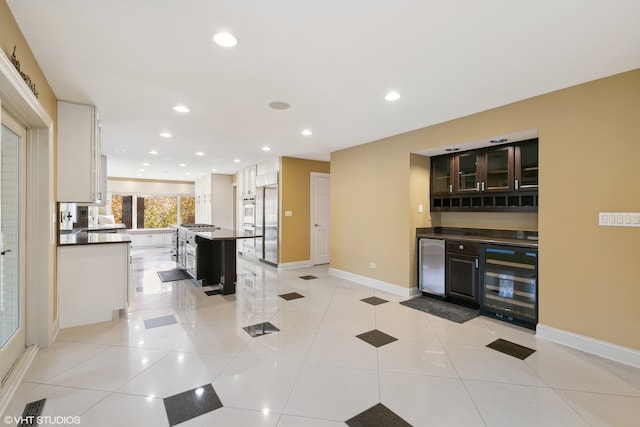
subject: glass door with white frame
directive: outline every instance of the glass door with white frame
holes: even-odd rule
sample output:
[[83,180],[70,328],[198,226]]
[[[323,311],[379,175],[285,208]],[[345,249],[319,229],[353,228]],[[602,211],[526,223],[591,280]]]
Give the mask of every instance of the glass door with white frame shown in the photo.
[[24,153],[25,129],[3,111],[0,139],[1,146],[0,157],[0,263],[0,376],[3,380],[25,349],[25,309],[24,238],[23,215],[25,203],[24,194]]

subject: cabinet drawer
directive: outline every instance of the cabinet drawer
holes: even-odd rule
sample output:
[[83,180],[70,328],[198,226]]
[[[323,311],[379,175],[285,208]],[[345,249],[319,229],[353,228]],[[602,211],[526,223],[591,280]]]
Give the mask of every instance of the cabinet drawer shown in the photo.
[[461,241],[447,241],[447,252],[462,254],[471,255],[479,255],[479,251],[480,249],[478,244],[474,243],[467,242]]

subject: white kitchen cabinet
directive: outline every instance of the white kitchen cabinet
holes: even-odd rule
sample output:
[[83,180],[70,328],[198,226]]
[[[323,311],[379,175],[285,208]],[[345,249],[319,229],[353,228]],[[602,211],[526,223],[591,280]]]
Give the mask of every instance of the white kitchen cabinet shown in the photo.
[[[101,177],[101,157],[98,115],[94,106],[78,104],[60,101],[58,105],[58,127],[57,150],[58,172],[57,187],[58,201],[92,204],[102,204],[106,198]],[[106,171],[102,175],[106,177]]]
[[231,229],[233,226],[233,206],[232,179],[231,175],[213,174],[209,174],[196,179],[195,184],[195,223],[210,224],[223,228]]
[[140,233],[133,231],[128,231],[132,238],[132,245],[134,248],[157,247],[169,246],[171,243],[171,230],[167,229],[166,231],[158,232],[160,231],[145,233]]
[[66,328],[113,320],[114,310],[127,308],[130,277],[130,243],[122,243],[58,246],[57,251],[58,320],[60,328]]
[[252,166],[238,171],[237,176],[238,195],[242,196],[255,196],[256,190],[256,186],[257,164]]

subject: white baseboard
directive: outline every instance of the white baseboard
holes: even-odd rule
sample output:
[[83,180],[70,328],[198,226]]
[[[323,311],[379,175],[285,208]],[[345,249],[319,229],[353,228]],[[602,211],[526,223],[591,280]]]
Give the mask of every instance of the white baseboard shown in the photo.
[[311,267],[313,266],[311,260],[306,260],[304,261],[293,262],[285,263],[279,263],[278,265],[278,269],[284,270],[300,268]]
[[370,278],[365,276],[359,275],[341,270],[330,268],[329,270],[329,274],[334,276],[352,281],[359,284],[384,291],[390,293],[410,298],[411,297],[419,295],[420,291],[416,287],[408,288]]
[[560,344],[618,362],[638,368],[640,368],[640,351],[621,346],[596,339],[584,336],[538,323],[536,329],[536,336]]
[[0,395],[0,415],[4,418],[8,406],[15,394],[27,371],[37,354],[39,348],[35,345],[27,347],[22,355],[12,370],[2,388]]

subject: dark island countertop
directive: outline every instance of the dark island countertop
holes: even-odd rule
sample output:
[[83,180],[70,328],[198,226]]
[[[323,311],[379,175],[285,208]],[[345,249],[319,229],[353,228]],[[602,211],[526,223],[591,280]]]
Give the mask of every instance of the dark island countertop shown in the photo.
[[262,235],[252,234],[248,234],[242,231],[236,231],[236,230],[220,228],[214,231],[195,231],[195,235],[200,238],[213,241],[216,240],[234,240],[250,238],[258,237],[262,237]]
[[433,227],[431,228],[418,228],[415,235],[419,238],[429,238],[472,242],[490,244],[496,244],[521,247],[538,248],[538,233],[531,231],[500,230],[465,228],[441,227]]
[[116,233],[78,232],[80,233],[66,234],[59,235],[59,241],[58,246],[85,245],[102,244],[131,243],[131,237],[126,234]]

